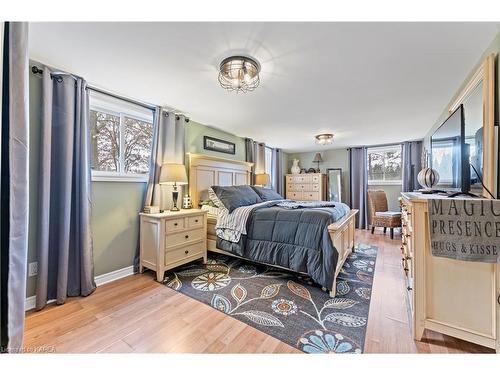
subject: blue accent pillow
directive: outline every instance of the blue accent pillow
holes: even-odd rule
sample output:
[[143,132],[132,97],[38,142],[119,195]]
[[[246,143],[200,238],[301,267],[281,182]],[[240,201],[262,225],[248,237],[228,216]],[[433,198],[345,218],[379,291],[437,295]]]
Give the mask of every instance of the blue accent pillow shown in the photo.
[[258,186],[251,186],[251,187],[259,196],[263,201],[277,200],[281,200],[284,198],[279,194],[271,189]]
[[219,200],[223,203],[224,207],[231,213],[235,209],[239,207],[244,206],[250,205],[263,202],[259,196],[250,186],[246,185],[241,185],[239,186],[213,186],[211,187],[214,192]]

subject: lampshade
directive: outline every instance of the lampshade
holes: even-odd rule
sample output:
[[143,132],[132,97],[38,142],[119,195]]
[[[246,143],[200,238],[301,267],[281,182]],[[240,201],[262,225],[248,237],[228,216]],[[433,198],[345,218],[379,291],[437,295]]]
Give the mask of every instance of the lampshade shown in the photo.
[[314,158],[313,162],[323,162],[323,161],[322,157],[320,153],[316,153],[315,157]]
[[162,165],[161,170],[159,182],[160,184],[171,185],[177,184],[178,185],[183,185],[187,184],[187,176],[185,166],[182,164],[166,163]]
[[269,174],[263,173],[265,174],[256,174],[255,179],[255,184],[258,185],[266,186],[268,185],[270,181],[270,177]]

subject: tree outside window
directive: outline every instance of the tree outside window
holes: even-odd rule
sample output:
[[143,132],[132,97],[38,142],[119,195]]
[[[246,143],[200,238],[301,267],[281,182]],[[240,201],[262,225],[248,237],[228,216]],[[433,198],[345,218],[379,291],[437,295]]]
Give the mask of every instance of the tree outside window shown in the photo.
[[91,163],[93,174],[93,179],[116,180],[131,180],[145,181],[149,172],[149,168],[153,134],[152,111],[149,120],[146,116],[142,117],[127,112],[125,106],[123,111],[117,111],[117,106],[111,108],[91,107],[90,114],[92,158]]
[[368,181],[372,184],[391,184],[401,183],[402,179],[402,150],[400,145],[395,146],[380,148],[370,148],[367,153],[368,161]]

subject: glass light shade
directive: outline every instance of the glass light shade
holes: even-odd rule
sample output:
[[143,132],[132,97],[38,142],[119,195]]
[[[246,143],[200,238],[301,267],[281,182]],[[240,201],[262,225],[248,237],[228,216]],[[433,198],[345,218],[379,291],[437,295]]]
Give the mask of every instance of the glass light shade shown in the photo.
[[185,166],[182,164],[166,163],[162,165],[160,175],[159,184],[170,185],[184,185],[188,183],[187,176]]
[[270,178],[269,174],[263,173],[265,174],[256,174],[255,179],[255,184],[258,185],[265,186],[269,185],[270,179]]
[[333,134],[320,134],[315,136],[316,142],[317,144],[322,145],[327,145],[332,143],[333,141]]
[[259,72],[260,74],[260,64],[255,60],[249,57],[241,56],[232,56],[223,60],[220,65],[219,75],[218,79],[222,87],[230,91],[243,92],[253,91],[259,85],[260,81]]

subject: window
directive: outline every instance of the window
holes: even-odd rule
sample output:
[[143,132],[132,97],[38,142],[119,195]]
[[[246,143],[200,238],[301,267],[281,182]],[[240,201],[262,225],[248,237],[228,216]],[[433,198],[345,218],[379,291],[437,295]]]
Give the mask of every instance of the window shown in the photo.
[[93,181],[148,181],[148,176],[152,143],[153,125],[153,111],[129,103],[103,94],[91,92],[90,100],[91,154],[92,177]]
[[385,147],[369,148],[367,152],[368,162],[368,182],[372,185],[379,185],[402,184],[402,149],[400,145],[394,145],[396,146]]
[[269,186],[273,187],[273,176],[272,169],[273,171],[272,164],[272,155],[273,151],[272,148],[266,146],[265,149],[265,173],[269,175],[270,179],[270,181]]

